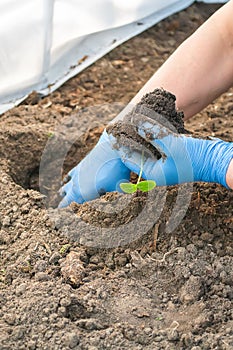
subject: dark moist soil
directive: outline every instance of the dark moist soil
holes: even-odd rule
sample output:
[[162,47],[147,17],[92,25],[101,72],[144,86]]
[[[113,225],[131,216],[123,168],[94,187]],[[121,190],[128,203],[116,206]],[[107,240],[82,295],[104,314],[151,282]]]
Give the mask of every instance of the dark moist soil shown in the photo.
[[[174,126],[175,130],[179,133],[185,133],[184,125],[184,121],[183,120],[184,116],[182,111],[177,111],[175,103],[176,99],[175,95],[169,92],[162,89],[155,89],[154,91],[145,95],[138,104],[139,109],[142,113],[151,110],[156,112],[167,120],[170,124]],[[148,117],[153,118],[153,114],[149,113]],[[156,119],[155,117],[155,121],[157,121]]]
[[[48,139],[52,150],[62,159],[62,149],[69,149],[60,178],[79,162],[97,141],[105,125],[114,118],[176,47],[220,6],[206,5],[197,3],[186,10],[174,15],[116,49],[49,96],[41,100],[35,92],[27,101],[0,117],[0,191],[0,349],[79,349],[83,350],[112,349],[137,349],[227,350],[233,347],[232,329],[233,213],[233,193],[216,184],[197,184],[191,190],[192,198],[185,216],[175,230],[169,230],[169,224],[182,213],[182,207],[174,213],[176,199],[181,204],[184,199],[184,207],[190,191],[188,187],[172,187],[167,190],[158,189],[151,194],[120,195],[108,194],[95,201],[61,210],[47,209],[45,196],[39,192],[38,171],[42,154]],[[205,137],[209,135],[232,141],[233,137],[232,88],[184,126],[193,133],[200,132]],[[53,188],[49,188],[51,178],[42,190],[45,195],[59,187],[59,180]],[[50,169],[56,169],[56,161],[47,152],[46,164],[54,162]],[[71,142],[68,132],[80,131],[75,142]],[[158,212],[164,200],[163,212]],[[135,221],[141,215],[145,220]]]
[[[185,133],[183,117],[184,118],[183,112],[178,112],[175,105],[176,97],[169,92],[162,89],[155,89],[154,91],[145,95],[141,100],[122,120],[109,125],[106,130],[116,138],[116,148],[124,146],[131,151],[143,152],[145,157],[152,155],[156,159],[160,159],[162,156],[158,150],[150,144],[149,140],[153,135],[146,133],[146,139],[144,139],[138,135],[137,129],[139,124],[148,121],[152,124],[164,126],[172,130],[172,132]],[[161,129],[160,136],[161,137],[165,136]]]

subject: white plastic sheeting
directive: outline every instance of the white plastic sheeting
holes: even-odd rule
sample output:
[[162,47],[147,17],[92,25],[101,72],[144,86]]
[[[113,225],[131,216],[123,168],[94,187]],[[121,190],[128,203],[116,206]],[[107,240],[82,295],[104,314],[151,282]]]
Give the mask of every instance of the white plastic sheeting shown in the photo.
[[[121,43],[136,35],[170,15],[191,5],[195,1],[189,0],[103,0],[20,0],[1,0],[0,5],[0,114],[23,100],[31,91],[35,90],[45,95],[53,91],[70,78],[98,59]],[[222,3],[226,1],[210,1],[203,2],[217,2]]]

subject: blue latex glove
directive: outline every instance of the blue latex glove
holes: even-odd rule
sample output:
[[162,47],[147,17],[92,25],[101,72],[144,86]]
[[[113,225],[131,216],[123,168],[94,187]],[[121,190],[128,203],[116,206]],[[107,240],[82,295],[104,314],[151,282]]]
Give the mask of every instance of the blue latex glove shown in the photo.
[[[158,160],[154,160],[150,157],[145,157],[144,161],[142,177],[149,180],[154,180],[158,186],[173,185],[182,183],[198,181],[219,183],[228,188],[226,181],[226,173],[230,162],[233,157],[233,143],[225,142],[219,139],[205,140],[191,137],[186,135],[174,133],[159,123],[150,122],[149,117],[147,121],[131,121],[137,126],[138,134],[148,142],[159,150],[164,156]],[[124,163],[130,170],[138,174],[140,170],[142,157],[142,153],[135,152],[130,152],[126,147],[120,146],[120,153]]]
[[106,131],[104,131],[97,144],[91,152],[74,168],[67,174],[70,179],[69,182],[61,188],[60,193],[64,197],[59,206],[59,208],[66,207],[72,202],[82,203],[96,198],[105,193],[108,192],[120,190],[119,185],[120,182],[128,181],[130,176],[130,171],[122,162],[119,154],[120,153],[113,149]]

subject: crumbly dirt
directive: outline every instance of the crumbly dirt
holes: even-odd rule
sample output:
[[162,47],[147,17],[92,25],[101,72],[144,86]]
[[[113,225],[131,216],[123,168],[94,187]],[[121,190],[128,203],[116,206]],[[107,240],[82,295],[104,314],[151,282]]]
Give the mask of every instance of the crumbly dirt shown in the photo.
[[[136,151],[141,153],[143,151],[145,157],[152,155],[155,159],[160,159],[162,155],[159,150],[152,146],[149,141],[152,134],[147,132],[147,139],[142,138],[137,131],[138,123],[146,122],[148,121],[153,124],[164,126],[176,133],[186,133],[186,130],[184,129],[183,112],[178,112],[175,105],[176,97],[171,93],[163,89],[158,89],[158,88],[153,91],[144,95],[141,100],[129,113],[124,116],[122,120],[111,124],[107,127],[107,131],[113,135],[116,139],[116,148],[124,146],[130,151]],[[165,132],[161,130],[157,137],[163,137]]]
[[[185,216],[175,230],[167,230],[177,198],[185,200],[190,192],[188,187],[172,187],[166,191],[166,199],[162,188],[149,195],[136,194],[132,196],[128,195],[107,194],[98,200],[58,211],[47,207],[46,202],[51,189],[43,182],[44,186],[39,193],[38,171],[42,154],[49,139],[59,159],[63,156],[62,149],[67,148],[67,156],[59,178],[80,161],[96,142],[104,127],[134,95],[152,74],[180,43],[200,25],[218,6],[197,3],[186,10],[174,15],[116,49],[49,96],[42,100],[35,92],[27,101],[0,117],[0,191],[0,349],[62,349],[96,350],[100,349],[171,350],[227,350],[233,348],[232,326],[233,216],[233,193],[216,184],[196,184],[191,190],[192,198]],[[233,89],[230,89],[200,114],[185,124],[185,128],[206,136],[220,137],[227,141],[233,141]],[[71,143],[65,128],[79,130],[76,141]],[[141,220],[131,231],[128,227],[141,213],[146,220]],[[164,200],[163,213],[158,213],[159,207],[153,204]],[[48,156],[45,160],[48,164],[54,160]],[[113,210],[116,206],[118,210],[116,217]],[[151,217],[152,227],[146,226],[150,221]],[[177,216],[183,211],[180,206]],[[52,171],[57,167],[54,161]],[[160,220],[154,220],[157,213]],[[60,123],[65,127],[59,130]]]
[[[185,133],[184,124],[183,120],[184,116],[182,111],[177,111],[175,103],[176,99],[175,95],[169,92],[162,89],[155,89],[154,91],[145,95],[138,104],[139,110],[142,109],[142,112],[146,110],[150,110],[154,111],[165,118],[170,124],[174,126],[175,130],[179,133]],[[151,118],[153,118],[153,114],[148,113]],[[156,120],[156,113],[155,118]]]

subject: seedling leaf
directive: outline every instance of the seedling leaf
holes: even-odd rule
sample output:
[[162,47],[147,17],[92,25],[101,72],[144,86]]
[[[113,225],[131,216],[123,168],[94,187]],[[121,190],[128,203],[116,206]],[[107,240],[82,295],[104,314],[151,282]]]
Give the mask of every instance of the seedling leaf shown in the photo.
[[141,165],[139,174],[138,179],[136,184],[134,184],[129,182],[125,183],[121,183],[120,186],[121,190],[126,193],[131,194],[135,193],[138,189],[139,190],[143,192],[147,192],[155,188],[156,184],[156,182],[152,180],[149,180],[141,181],[143,170],[143,165],[144,151],[142,151]]
[[137,184],[137,189],[138,189],[143,192],[147,192],[155,188],[156,186],[156,182],[152,180],[145,180],[147,181],[142,181]]
[[137,186],[136,184],[128,183],[122,183],[120,184],[120,188],[121,188],[123,192],[130,194],[135,193],[137,190]]

